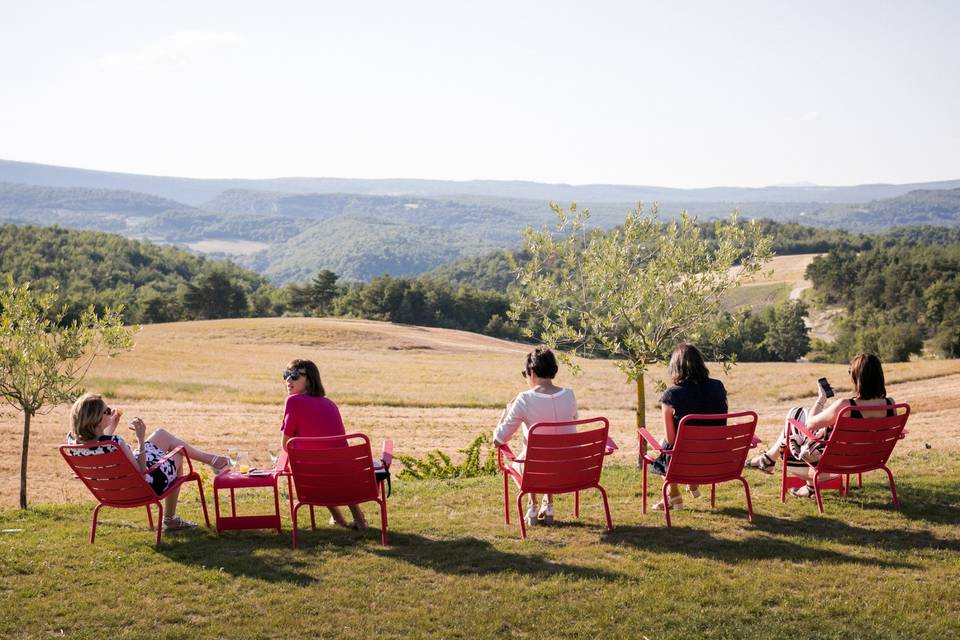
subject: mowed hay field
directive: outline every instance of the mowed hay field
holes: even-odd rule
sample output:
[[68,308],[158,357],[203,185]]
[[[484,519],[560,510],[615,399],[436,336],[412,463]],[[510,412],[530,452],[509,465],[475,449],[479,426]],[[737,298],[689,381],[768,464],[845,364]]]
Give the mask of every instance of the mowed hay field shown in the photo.
[[[140,415],[151,428],[162,426],[203,448],[221,452],[232,446],[249,452],[254,464],[267,465],[266,447],[277,439],[285,391],[279,374],[294,356],[317,361],[329,396],[339,404],[348,430],[366,432],[376,445],[386,437],[394,439],[397,453],[418,455],[437,448],[454,455],[480,433],[491,432],[504,405],[526,386],[519,373],[529,346],[463,332],[342,319],[280,318],[227,320],[148,325],[137,335],[135,350],[114,359],[98,359],[87,378],[86,388],[106,394],[111,405],[125,409],[125,419]],[[960,407],[960,361],[946,360],[887,365],[888,394],[913,406],[909,436],[897,449],[895,456],[927,448],[956,452],[960,429],[954,417]],[[817,377],[826,375],[840,395],[850,391],[846,366],[799,363],[739,364],[726,373],[716,364],[711,370],[727,385],[731,410],[754,409],[760,414],[759,434],[767,443],[774,437],[789,406],[812,402]],[[622,446],[611,463],[635,464],[634,389],[611,361],[580,360],[583,370],[576,378],[563,368],[557,383],[575,388],[582,416],[604,415],[610,419],[612,436]],[[84,488],[72,479],[56,449],[69,426],[69,406],[60,406],[33,419],[28,487],[30,502],[89,501]],[[0,455],[0,508],[15,507],[17,499],[22,416],[6,406],[0,412],[0,442],[6,443]],[[646,417],[654,434],[662,431],[652,381],[665,373],[656,367],[647,383]]]

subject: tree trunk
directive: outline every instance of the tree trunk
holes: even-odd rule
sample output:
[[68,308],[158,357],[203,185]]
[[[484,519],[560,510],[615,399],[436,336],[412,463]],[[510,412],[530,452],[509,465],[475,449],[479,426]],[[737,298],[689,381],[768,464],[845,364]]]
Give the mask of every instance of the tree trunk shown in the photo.
[[[640,374],[636,382],[637,396],[636,423],[639,437],[639,429],[646,427],[645,418],[645,403],[644,380],[643,374]],[[646,453],[647,448],[647,444],[645,440],[640,437],[640,454]],[[638,465],[642,464],[638,454]]]
[[24,426],[22,446],[21,468],[20,477],[20,493],[19,500],[21,509],[27,509],[26,491],[27,469],[31,415],[30,411],[24,410]]

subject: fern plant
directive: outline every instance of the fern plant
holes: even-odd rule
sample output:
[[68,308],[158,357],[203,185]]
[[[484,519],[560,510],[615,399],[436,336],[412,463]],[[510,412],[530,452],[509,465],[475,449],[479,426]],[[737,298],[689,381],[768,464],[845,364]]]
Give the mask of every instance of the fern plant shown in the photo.
[[449,455],[437,450],[427,453],[425,457],[420,459],[411,456],[399,455],[397,457],[404,467],[397,477],[401,479],[440,479],[469,478],[496,474],[498,470],[496,459],[496,451],[488,434],[481,434],[476,437],[470,445],[457,451],[466,455],[460,464],[453,464]]

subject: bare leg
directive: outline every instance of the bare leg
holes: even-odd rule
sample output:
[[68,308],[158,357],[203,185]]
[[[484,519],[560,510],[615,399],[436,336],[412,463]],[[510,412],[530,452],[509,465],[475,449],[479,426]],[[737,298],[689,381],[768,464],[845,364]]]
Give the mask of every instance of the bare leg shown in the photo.
[[[173,519],[176,515],[176,513],[181,485],[178,485],[175,489],[168,494],[164,499],[164,514],[166,518]],[[183,457],[182,455],[176,455],[173,459],[175,462],[178,477],[182,475]]]
[[190,458],[208,464],[212,464],[215,455],[196,448],[190,445],[181,439],[161,428],[153,432],[147,439],[163,451],[168,452],[179,446],[183,446]]
[[682,498],[681,494],[680,485],[673,483],[669,487],[669,494],[672,506],[674,501]]
[[332,518],[333,524],[346,528],[349,528],[349,525],[338,507],[327,507],[330,513]]
[[357,529],[366,529],[368,525],[367,524],[365,517],[359,505],[348,505],[353,517],[354,525]]

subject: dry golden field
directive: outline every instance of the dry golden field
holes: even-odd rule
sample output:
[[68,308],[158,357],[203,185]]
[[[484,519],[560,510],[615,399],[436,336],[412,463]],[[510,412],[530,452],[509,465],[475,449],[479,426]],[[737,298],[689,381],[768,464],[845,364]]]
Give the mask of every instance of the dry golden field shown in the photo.
[[[277,439],[284,394],[280,374],[289,358],[311,358],[319,364],[328,395],[339,404],[348,429],[364,432],[376,443],[388,436],[394,439],[399,453],[418,454],[436,448],[452,452],[492,429],[503,405],[526,386],[519,373],[528,346],[463,332],[342,319],[280,318],[208,321],[145,326],[137,337],[134,351],[112,360],[97,360],[87,380],[87,388],[107,394],[110,405],[124,408],[127,417],[140,416],[152,427],[162,426],[203,448],[221,452],[230,446],[249,451],[255,464],[267,463],[266,445]],[[953,418],[960,407],[960,360],[892,364],[886,368],[889,394],[913,405],[909,436],[897,452],[930,446],[940,449],[957,449],[960,427]],[[845,365],[763,363],[738,365],[725,375],[718,365],[712,370],[728,387],[731,409],[755,409],[761,416],[759,435],[767,442],[774,436],[788,407],[813,401],[816,378],[826,374],[840,394],[850,390]],[[622,446],[614,461],[635,462],[634,392],[614,365],[607,361],[583,360],[583,373],[577,378],[562,370],[557,383],[576,389],[582,416],[603,414],[610,419],[613,438]],[[56,449],[68,427],[68,406],[61,406],[33,420],[28,490],[31,502],[88,499],[79,483],[72,481]],[[0,507],[14,507],[17,497],[22,417],[7,406],[0,411]],[[647,421],[659,433],[654,387],[648,380]]]

